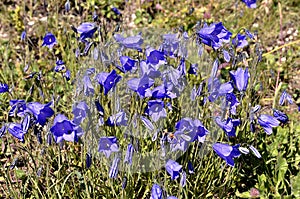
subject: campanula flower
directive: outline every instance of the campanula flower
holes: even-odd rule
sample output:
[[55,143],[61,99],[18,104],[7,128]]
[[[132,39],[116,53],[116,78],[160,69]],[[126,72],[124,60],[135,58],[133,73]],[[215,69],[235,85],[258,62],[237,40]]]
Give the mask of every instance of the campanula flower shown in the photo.
[[222,22],[218,22],[220,23],[213,23],[208,26],[206,23],[203,28],[198,31],[197,34],[203,43],[215,49],[215,50],[221,47],[223,43],[228,43],[230,40],[231,35],[232,37],[232,33],[227,30],[223,25]]
[[157,99],[168,98],[172,98],[170,99],[176,98],[180,95],[180,91],[170,82],[164,81],[165,82],[161,85],[156,87],[152,90],[152,97],[156,98]]
[[55,36],[51,33],[49,32],[44,36],[42,46],[46,46],[50,49],[53,48],[54,45],[58,43],[57,42]]
[[132,144],[130,144],[132,143],[128,144],[126,153],[124,161],[124,163],[127,162],[130,166],[132,163],[132,158],[134,150],[134,148]]
[[236,48],[243,48],[248,45],[248,41],[246,39],[246,35],[237,34],[236,37],[233,38],[232,43]]
[[179,65],[177,68],[177,70],[179,70],[181,75],[186,75],[186,69],[185,58],[181,58]]
[[184,153],[187,150],[189,145],[191,141],[191,136],[185,134],[184,132],[180,131],[176,131],[173,135],[173,137],[168,140],[170,144],[171,151],[173,152],[179,150],[183,151]]
[[151,189],[151,194],[150,199],[163,199],[163,193],[161,187],[157,184],[153,184],[152,188]]
[[113,115],[108,118],[106,123],[107,123],[108,126],[127,126],[128,119],[125,112],[121,111],[117,113],[118,114]]
[[230,61],[231,57],[228,51],[224,49],[223,48],[223,52],[224,60],[228,63]]
[[194,120],[190,118],[184,118],[182,119],[176,123],[175,128],[176,130],[181,132],[184,133],[190,137],[190,142],[192,142],[198,139],[198,140],[205,139],[205,135],[208,134],[208,131],[200,121],[201,120],[196,119]]
[[97,75],[95,78],[99,84],[103,86],[104,90],[104,94],[107,95],[107,94],[112,88],[116,86],[116,84],[120,81],[122,77],[120,75],[119,76],[115,70],[112,70],[110,73],[102,72],[98,74]]
[[62,114],[57,114],[54,120],[53,126],[49,129],[52,133],[56,142],[57,143],[58,143],[64,140],[73,142],[77,142],[79,137],[83,135],[83,131],[80,126],[76,125],[74,122],[70,121],[67,117]]
[[249,148],[254,154],[257,158],[261,158],[262,157],[258,150],[253,146],[251,145],[250,144]]
[[171,159],[169,159],[166,163],[166,170],[171,177],[172,180],[174,180],[178,178],[180,173],[182,169],[182,165],[181,165],[175,161]]
[[63,72],[63,77],[65,77],[66,81],[69,81],[71,77],[71,72],[72,71],[68,70],[64,73]]
[[258,116],[258,122],[260,125],[265,131],[268,135],[272,134],[272,128],[275,127],[279,126],[280,122],[274,117],[269,115],[263,115],[265,114]]
[[280,99],[279,100],[279,104],[282,106],[285,102],[287,100],[289,104],[293,104],[293,100],[291,96],[292,95],[290,95],[285,91],[287,90],[284,90],[281,95]]
[[55,72],[64,72],[66,69],[65,63],[61,60],[57,60],[56,63],[56,65],[54,69]]
[[1,83],[0,84],[0,93],[10,92],[9,91],[9,86],[7,84]]
[[82,81],[83,81],[84,94],[87,96],[92,96],[94,93],[94,86],[92,84],[90,77],[87,75],[84,76]]
[[26,109],[26,104],[25,100],[10,100],[9,105],[10,103],[11,108],[9,112],[9,116],[13,117],[14,116],[16,115],[20,117],[23,117],[25,112],[27,108]]
[[0,138],[3,137],[7,130],[7,126],[5,123],[0,129]]
[[220,126],[227,135],[227,136],[231,137],[235,137],[236,135],[236,127],[241,123],[239,119],[226,118],[228,119],[226,120],[222,120],[221,117],[217,116],[215,119],[215,121],[218,125],[219,126]]
[[27,132],[28,131],[24,131],[23,128],[22,124],[16,123],[10,123],[7,128],[8,132],[12,134],[13,136],[17,138],[22,142],[26,141],[24,140],[24,136]]
[[196,75],[198,70],[198,65],[196,62],[195,64],[191,64],[189,69],[188,72],[189,74],[193,74]]
[[229,103],[230,103],[230,113],[234,115],[236,115],[236,109],[239,104],[240,104],[236,97],[233,93],[229,93],[227,94],[226,95],[226,102]]
[[120,61],[122,65],[124,71],[127,72],[125,71],[130,71],[135,68],[136,61],[127,56],[121,56],[120,59]]
[[148,105],[145,112],[147,114],[151,117],[154,122],[156,122],[161,118],[165,118],[167,115],[166,109],[164,107],[164,102],[161,100],[149,100],[148,103]]
[[117,154],[114,158],[114,159],[110,168],[109,175],[110,178],[116,178],[118,173],[118,168],[120,160],[120,156],[119,158]]
[[73,122],[78,125],[80,125],[83,120],[90,114],[90,111],[88,105],[83,101],[79,102],[79,103],[75,105],[74,103],[72,112],[74,116]]
[[177,52],[178,50],[179,44],[179,40],[177,36],[177,34],[166,34],[164,35],[163,36],[163,43],[161,45],[161,50],[164,54],[165,55],[171,57],[176,57]]
[[21,34],[21,41],[24,41],[26,37],[26,31],[24,30]]
[[210,100],[208,101],[214,102],[218,97],[223,96],[229,93],[232,93],[233,91],[233,87],[231,82],[228,82],[221,84],[217,78],[212,82],[211,79],[208,84],[209,88],[209,92],[211,93],[208,98]]
[[155,49],[151,48],[147,48],[146,51],[147,63],[149,63],[153,65],[157,65],[158,64],[160,65],[166,62],[165,61],[164,53]]
[[41,124],[39,125],[44,126],[46,123],[48,118],[50,118],[53,114],[54,116],[54,112],[50,106],[51,106],[52,102],[50,102],[46,104],[42,104],[38,102],[31,102],[27,104],[27,108],[34,116],[36,120],[36,123]]
[[143,39],[141,35],[131,36],[125,38],[119,34],[115,34],[114,37],[117,42],[122,46],[126,48],[132,49],[136,49],[136,50],[140,51],[142,50],[141,46],[143,43]]
[[180,185],[183,187],[185,187],[186,183],[186,172],[184,171],[181,172]]
[[288,122],[289,119],[287,115],[284,113],[276,109],[273,109],[273,116],[279,121],[284,124]]
[[242,2],[246,4],[249,8],[256,8],[256,0],[242,0]]
[[146,97],[147,97],[151,96],[151,92],[150,87],[154,84],[154,80],[148,77],[150,76],[147,75],[143,75],[143,77],[139,78],[133,78],[127,81],[127,84],[129,88],[137,93],[141,98]]
[[114,6],[111,10],[117,15],[121,15],[121,12],[115,7]]
[[140,118],[143,123],[146,127],[148,129],[151,131],[155,131],[153,130],[155,129],[153,123],[148,119],[146,117],[140,116]]
[[192,161],[188,161],[188,170],[190,174],[193,174],[194,172],[194,168],[191,162]]
[[73,29],[76,33],[80,34],[79,42],[80,41],[86,41],[87,38],[92,38],[97,29],[96,25],[93,23],[87,22],[85,22],[83,23],[76,28],[73,28]]
[[234,167],[234,161],[233,159],[240,156],[241,154],[239,150],[239,146],[241,146],[238,144],[234,146],[231,146],[227,144],[219,143],[215,143],[214,145],[213,143],[213,148],[215,152],[216,152],[218,156],[225,160],[227,164],[233,167]]
[[145,75],[146,75],[150,78],[155,79],[153,78],[157,78],[161,76],[161,72],[157,69],[159,69],[159,65],[153,65],[143,60],[143,61],[140,62],[140,73],[141,71],[140,75],[141,77]]
[[235,71],[230,71],[230,74],[231,78],[239,91],[241,92],[246,91],[247,88],[250,75],[249,71],[248,73],[248,68],[245,69],[245,70],[240,67]]
[[117,142],[117,138],[113,136],[109,136],[111,137],[102,137],[99,139],[98,152],[100,152],[104,153],[104,155],[108,158],[109,158],[112,152],[117,152],[119,151],[119,147]]

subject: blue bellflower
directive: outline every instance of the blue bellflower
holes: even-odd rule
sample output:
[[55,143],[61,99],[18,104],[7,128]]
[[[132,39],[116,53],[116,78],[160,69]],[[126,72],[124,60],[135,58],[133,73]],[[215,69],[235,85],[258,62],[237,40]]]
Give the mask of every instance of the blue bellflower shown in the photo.
[[95,77],[98,83],[104,87],[104,94],[107,95],[107,94],[112,88],[116,86],[116,84],[120,81],[122,77],[120,75],[119,76],[115,70],[113,70],[109,73],[103,72],[100,73]]
[[224,43],[228,43],[230,40],[231,35],[232,37],[232,33],[227,30],[223,25],[222,22],[218,22],[220,23],[212,23],[209,27],[206,23],[203,28],[198,31],[197,34],[200,38],[203,44],[210,46],[216,50],[216,49],[220,48],[223,44]]
[[180,173],[182,169],[182,165],[181,165],[175,161],[171,159],[169,159],[166,163],[166,170],[171,177],[172,180],[174,180],[178,178]]
[[165,61],[164,53],[160,51],[156,50],[152,48],[147,48],[146,51],[147,63],[149,63],[153,65],[157,65],[158,64],[160,65],[166,62]]
[[46,46],[50,49],[52,49],[55,44],[57,44],[57,42],[55,36],[51,33],[49,32],[44,36],[42,46]]
[[126,48],[132,49],[136,49],[136,50],[140,51],[142,50],[141,46],[143,43],[143,39],[141,35],[131,36],[125,38],[119,34],[115,34],[114,37],[117,42],[122,46]]
[[242,2],[246,4],[249,8],[256,8],[256,0],[242,0]]
[[151,194],[150,199],[163,199],[163,193],[161,187],[157,184],[153,184],[152,188],[151,189]]
[[56,143],[62,142],[64,140],[73,142],[77,142],[79,137],[83,135],[83,131],[80,126],[76,125],[74,122],[70,121],[67,117],[62,114],[57,114],[54,120],[53,126],[50,129],[55,139]]
[[11,116],[11,117],[16,115],[20,117],[23,117],[25,112],[27,108],[26,109],[26,104],[25,100],[10,100],[9,105],[10,103],[11,108],[9,112],[9,116]]
[[9,86],[7,84],[1,83],[0,84],[0,93],[4,93],[9,91]]
[[56,65],[54,69],[55,72],[64,72],[66,69],[65,63],[61,60],[57,60],[56,63]]
[[54,116],[54,112],[50,106],[51,106],[52,102],[50,102],[46,104],[42,104],[38,102],[32,102],[27,104],[27,108],[34,116],[36,120],[36,123],[41,124],[39,125],[44,126],[46,123],[48,118],[50,118],[53,114]]
[[250,76],[250,72],[249,74],[248,69],[247,67],[245,70],[241,68],[239,68],[235,71],[230,71],[230,74],[231,78],[239,91],[241,92],[246,91],[248,85],[248,81]]
[[171,57],[176,57],[176,54],[178,50],[179,44],[179,40],[177,36],[177,34],[166,34],[164,35],[163,36],[163,42],[160,47],[162,52],[164,52],[164,55]]
[[82,124],[81,123],[90,113],[88,105],[83,101],[80,102],[76,105],[73,106],[73,108],[72,112],[74,116],[73,122],[78,125]]
[[99,139],[98,152],[100,152],[104,153],[104,155],[108,158],[109,158],[112,152],[117,152],[119,151],[119,147],[117,142],[117,138],[113,136],[109,136],[111,137],[102,137]]
[[142,98],[151,96],[151,92],[150,87],[154,84],[154,80],[150,78],[149,77],[149,76],[145,74],[143,77],[139,78],[133,78],[129,80],[128,80],[127,84],[130,89],[136,92]]
[[221,120],[221,118],[216,116],[215,121],[218,125],[219,126],[220,126],[227,135],[227,136],[231,137],[235,137],[236,135],[236,127],[241,123],[239,119],[226,118],[228,119],[226,120]]
[[245,39],[247,38],[246,35],[237,34],[235,38],[233,38],[232,43],[236,48],[243,48],[248,45],[248,41]]
[[97,28],[94,23],[86,22],[83,23],[79,26],[77,27],[76,32],[80,34],[80,36],[79,40],[82,41],[86,41],[87,38],[92,38],[97,29]]
[[137,68],[135,67],[136,61],[127,56],[122,56],[120,57],[120,61],[121,63],[123,68],[122,68],[125,72],[130,71],[133,69]]
[[279,121],[283,124],[287,123],[289,119],[287,115],[284,113],[276,109],[273,109],[273,116]]
[[92,84],[90,77],[87,75],[84,76],[82,82],[83,80],[84,95],[88,96],[92,96],[94,93],[94,86]]
[[225,160],[227,164],[233,167],[234,167],[234,161],[233,159],[240,156],[241,154],[239,150],[239,146],[241,146],[238,144],[234,146],[231,146],[227,144],[219,143],[215,143],[214,145],[213,143],[213,148],[215,152],[216,152],[218,156]]
[[229,93],[227,94],[226,95],[226,102],[229,103],[230,103],[230,112],[232,115],[236,115],[236,109],[239,104],[240,104],[236,97],[233,93]]
[[115,156],[110,169],[109,172],[109,177],[112,178],[116,178],[118,173],[118,168],[120,160],[120,156],[119,158],[117,154],[116,156]]
[[11,133],[11,134],[22,142],[24,142],[24,135],[28,132],[23,130],[23,125],[18,123],[10,123],[7,128],[8,132]]
[[279,100],[279,104],[282,106],[285,102],[287,100],[289,104],[293,104],[293,97],[292,99],[291,95],[290,95],[285,91],[287,90],[284,90],[281,95]]
[[128,119],[125,112],[121,111],[117,113],[118,114],[113,115],[108,118],[106,123],[107,123],[108,126],[127,126]]
[[165,108],[164,107],[164,102],[161,100],[149,100],[148,103],[148,105],[145,112],[147,114],[151,117],[154,122],[157,122],[160,118],[164,118],[167,117],[167,113]]
[[272,128],[275,127],[279,126],[280,122],[274,117],[269,115],[263,115],[265,114],[258,116],[258,122],[260,125],[265,131],[268,135],[272,134]]

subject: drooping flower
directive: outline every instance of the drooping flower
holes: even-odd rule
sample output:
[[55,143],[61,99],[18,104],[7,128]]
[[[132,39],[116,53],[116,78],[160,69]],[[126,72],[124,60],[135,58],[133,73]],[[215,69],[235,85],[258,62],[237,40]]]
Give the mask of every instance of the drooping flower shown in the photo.
[[150,199],[163,199],[163,193],[161,187],[157,184],[153,184],[151,191],[151,194]]
[[71,72],[72,71],[68,70],[64,73],[63,72],[63,77],[65,77],[66,81],[69,81],[71,77]]
[[158,64],[160,65],[166,62],[165,61],[164,53],[155,49],[151,48],[147,48],[146,51],[147,63],[149,63],[153,65],[157,65]]
[[161,51],[164,52],[164,55],[172,57],[175,57],[177,53],[179,45],[179,40],[177,36],[177,34],[167,34],[163,35],[163,43],[161,45]]
[[227,63],[230,62],[231,57],[228,51],[224,49],[223,50],[223,55],[224,59]]
[[151,117],[154,122],[156,122],[161,118],[165,118],[167,115],[166,109],[164,107],[164,102],[161,100],[149,100],[148,103],[148,105],[145,112],[147,114]]
[[233,87],[231,82],[228,82],[221,84],[217,78],[213,80],[215,81],[209,81],[208,85],[209,87],[209,92],[211,93],[208,98],[210,102],[214,102],[218,97],[223,96],[229,93],[232,93],[233,91]]
[[13,117],[14,116],[16,115],[20,117],[23,117],[26,109],[26,104],[25,100],[10,100],[9,105],[10,103],[11,108],[9,112],[9,116]]
[[227,94],[226,95],[226,102],[229,103],[230,103],[230,113],[234,115],[236,115],[236,109],[239,104],[240,104],[236,97],[233,93],[229,93]]
[[124,163],[127,162],[130,166],[132,163],[132,158],[134,150],[133,146],[130,142],[130,144],[128,144],[126,153],[124,161]]
[[57,42],[55,36],[51,33],[49,32],[44,36],[42,46],[46,46],[50,49],[52,49],[55,44],[57,44]]
[[279,104],[282,106],[285,102],[287,100],[289,104],[293,104],[293,97],[292,99],[291,95],[290,95],[285,91],[287,90],[284,90],[281,95],[280,97]]
[[141,35],[131,36],[125,38],[119,34],[115,34],[114,37],[117,42],[122,46],[126,48],[132,49],[136,49],[136,50],[140,51],[142,50],[141,46],[143,43],[143,39]]
[[99,139],[98,152],[100,152],[104,153],[104,155],[108,158],[109,158],[112,152],[117,152],[119,151],[119,147],[117,142],[117,138],[113,136],[109,136],[111,137],[102,137]]
[[4,93],[9,91],[9,86],[8,85],[4,83],[0,83],[0,93]]
[[73,28],[73,29],[75,32],[80,34],[79,41],[86,41],[87,38],[92,38],[97,29],[96,25],[93,23],[87,22],[85,22],[83,23],[76,28]]
[[234,161],[233,159],[240,156],[241,154],[239,150],[239,146],[241,146],[238,144],[234,146],[231,146],[227,144],[219,143],[215,143],[214,145],[213,143],[213,148],[215,152],[216,152],[218,156],[225,160],[227,164],[233,167],[234,167]]
[[242,0],[242,2],[246,4],[249,8],[256,8],[256,0]]
[[185,187],[186,183],[186,172],[184,171],[181,172],[180,185],[183,187]]
[[54,69],[55,72],[64,72],[66,69],[65,63],[61,60],[57,60],[56,63],[56,65]]
[[191,64],[189,69],[188,72],[189,74],[193,74],[196,75],[198,70],[198,65],[196,62],[195,64]]
[[56,142],[57,143],[58,143],[64,140],[73,142],[77,142],[79,137],[83,135],[83,131],[80,126],[77,125],[73,122],[69,120],[66,116],[62,114],[59,114],[55,117],[53,125],[50,129],[50,130],[52,133]]
[[127,56],[121,56],[120,59],[120,61],[122,65],[124,71],[127,72],[125,71],[130,71],[135,68],[136,61]]
[[127,84],[129,88],[137,93],[141,98],[146,97],[147,97],[151,96],[151,92],[150,87],[154,84],[154,80],[148,77],[148,75],[144,75],[143,77],[139,78],[133,78],[129,80],[128,80]]
[[220,126],[227,135],[227,136],[231,137],[235,137],[236,135],[236,127],[241,123],[239,119],[233,119],[228,117],[227,120],[222,120],[219,116],[215,118],[215,122]]
[[80,125],[83,120],[87,117],[90,112],[88,105],[83,101],[79,102],[79,103],[75,105],[74,103],[72,112],[74,116],[73,122],[78,125]]
[[236,37],[233,38],[232,43],[236,48],[243,48],[248,45],[248,41],[246,39],[246,35],[237,34]]
[[7,128],[8,132],[11,133],[14,137],[18,138],[21,142],[24,142],[24,136],[27,132],[28,131],[24,131],[23,128],[22,124],[16,123],[10,123]]
[[36,120],[36,123],[41,124],[39,125],[44,126],[46,123],[48,118],[50,118],[54,113],[54,112],[50,106],[51,106],[52,102],[50,102],[46,104],[42,104],[38,102],[32,102],[27,104],[27,108],[34,116]]
[[125,112],[121,111],[117,113],[118,114],[113,115],[108,118],[106,123],[107,123],[108,126],[127,126],[128,119]]
[[223,25],[222,22],[218,22],[220,23],[212,23],[209,27],[206,23],[203,28],[198,31],[197,34],[200,38],[202,42],[203,43],[214,48],[215,50],[221,47],[223,43],[228,43],[230,40],[231,35],[232,37],[232,33],[227,30]]
[[117,154],[114,158],[113,162],[110,168],[109,175],[110,178],[116,178],[118,173],[119,168],[118,170],[118,168],[120,160],[120,158]]
[[247,67],[245,70],[240,67],[241,68],[239,68],[235,71],[230,71],[230,74],[231,78],[239,91],[241,92],[246,91],[248,85],[248,81],[250,76],[250,72],[249,74],[248,69]]
[[288,122],[289,119],[287,115],[281,111],[277,110],[278,109],[273,109],[273,116],[279,121],[284,124]]
[[104,94],[107,95],[107,94],[112,88],[116,86],[116,84],[120,81],[122,77],[120,75],[119,76],[115,70],[112,70],[110,73],[102,72],[98,74],[97,75],[95,78],[99,84],[103,86],[104,88]]
[[194,172],[194,168],[191,161],[188,161],[188,170],[190,174],[193,174]]
[[182,165],[181,165],[175,161],[171,159],[170,159],[166,162],[166,166],[165,166],[168,173],[171,177],[172,180],[174,180],[178,178],[180,173],[182,169]]
[[189,137],[189,141],[192,142],[196,140],[203,142],[205,138],[205,137],[208,133],[208,131],[201,122],[200,120],[196,119],[194,120],[190,118],[184,118],[182,119],[176,123],[175,128],[178,131],[183,133],[187,136]]
[[161,72],[158,70],[159,66],[160,65],[153,65],[143,60],[143,61],[140,62],[140,73],[141,71],[140,75],[141,77],[145,75],[146,75],[150,78],[152,79],[157,78],[161,76]]
[[258,117],[258,122],[260,125],[265,131],[268,135],[272,134],[272,128],[275,127],[279,126],[280,123],[275,117],[268,115],[263,114]]

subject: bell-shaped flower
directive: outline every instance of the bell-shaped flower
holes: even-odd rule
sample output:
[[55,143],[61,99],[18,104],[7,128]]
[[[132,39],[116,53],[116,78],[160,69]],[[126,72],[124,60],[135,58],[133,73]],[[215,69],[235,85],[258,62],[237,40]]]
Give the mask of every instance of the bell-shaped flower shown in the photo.
[[272,134],[272,128],[275,127],[279,126],[280,123],[275,117],[268,115],[263,114],[258,117],[258,122],[260,125],[265,131],[268,135]]
[[177,36],[177,34],[167,34],[163,35],[163,43],[161,45],[161,50],[164,54],[165,55],[171,57],[175,57],[177,53],[179,45],[179,40]]
[[54,116],[54,112],[50,106],[51,106],[52,102],[50,102],[46,104],[42,104],[38,102],[32,102],[27,104],[27,108],[34,116],[36,120],[36,123],[41,124],[39,125],[44,126],[46,123],[48,118],[50,118],[53,114]]
[[157,184],[153,184],[152,188],[151,189],[151,194],[150,199],[163,199],[163,193],[161,187]]
[[118,114],[113,115],[108,118],[106,123],[107,123],[108,126],[127,126],[128,119],[125,112],[121,111],[117,113]]
[[167,113],[165,108],[164,107],[164,102],[161,100],[149,100],[148,103],[148,105],[145,112],[147,114],[151,117],[154,122],[157,122],[160,118],[164,118],[167,117]]
[[242,2],[246,4],[249,8],[256,8],[256,0],[242,0]]
[[84,94],[87,96],[92,96],[94,93],[94,86],[92,84],[90,77],[87,75],[84,76],[82,81],[83,81]]
[[51,33],[50,32],[48,33],[44,36],[42,46],[46,46],[50,49],[53,48],[54,45],[58,43],[57,42],[55,36]]
[[10,123],[7,128],[8,132],[11,133],[11,134],[22,142],[24,142],[24,135],[28,132],[23,130],[23,125],[18,123]]
[[289,119],[287,115],[284,113],[276,109],[273,109],[273,116],[279,121],[284,124],[288,122]]
[[117,152],[119,151],[119,147],[117,142],[117,138],[113,136],[109,136],[111,137],[101,137],[99,140],[98,148],[98,152],[100,152],[104,153],[104,155],[108,158],[109,158],[112,152]]
[[125,38],[119,34],[115,34],[114,37],[115,39],[120,45],[126,47],[124,48],[135,49],[139,51],[143,50],[142,49],[141,46],[143,43],[143,39],[141,35],[131,36]]
[[165,63],[165,60],[164,53],[155,49],[151,48],[147,48],[146,51],[147,63],[150,63],[152,65],[158,65],[158,64],[160,65]]
[[55,72],[64,72],[66,69],[65,63],[61,60],[57,60],[56,63],[56,65],[54,69]]
[[4,83],[0,83],[0,93],[4,93],[9,91],[9,86],[8,85]]
[[166,170],[171,177],[172,180],[174,180],[178,178],[180,173],[182,169],[182,165],[181,165],[175,161],[171,159],[169,159],[166,163]]
[[230,104],[230,113],[234,115],[236,115],[236,109],[239,104],[240,104],[236,97],[233,93],[230,93],[226,94],[226,102]]
[[120,59],[120,63],[121,61],[123,71],[128,72],[126,71],[130,71],[136,68],[136,61],[127,56],[121,56]]
[[90,114],[90,111],[88,105],[87,106],[86,102],[82,101],[78,103],[75,105],[74,103],[72,110],[73,108],[72,112],[74,116],[73,122],[78,125],[80,125],[83,120]]
[[287,100],[289,104],[293,104],[293,97],[292,99],[291,95],[290,95],[285,91],[287,90],[284,90],[281,95],[279,100],[279,104],[282,106],[285,102]]
[[234,167],[234,161],[233,159],[240,156],[241,154],[239,150],[239,146],[241,146],[238,144],[234,146],[231,146],[227,144],[220,143],[216,143],[214,144],[213,145],[213,149],[217,154],[220,157],[225,160],[227,164],[233,167]]
[[215,119],[215,123],[216,122],[218,126],[220,126],[227,135],[227,136],[231,137],[235,137],[236,135],[236,127],[240,124],[240,120],[238,119],[227,118],[227,120],[222,120],[221,117],[217,116]]
[[23,117],[25,112],[27,108],[26,109],[26,104],[25,100],[10,100],[9,104],[11,107],[11,109],[9,111],[9,116],[13,117],[14,116],[16,115],[20,117]]
[[247,38],[246,35],[237,34],[236,37],[233,38],[232,43],[236,48],[243,48],[248,45],[248,41],[245,39]]
[[232,93],[233,91],[233,87],[231,82],[227,82],[222,84],[219,82],[220,81],[216,79],[212,82],[211,80],[208,84],[210,93],[211,93],[208,98],[210,102],[214,102],[218,97],[223,96],[229,93]]
[[80,34],[80,38],[79,39],[80,41],[84,41],[88,38],[92,38],[97,29],[96,25],[93,23],[87,22],[85,22],[83,23],[76,28],[73,28],[73,29],[76,33]]
[[55,117],[53,125],[50,129],[50,130],[52,133],[56,142],[57,143],[58,143],[64,140],[73,142],[77,142],[79,137],[83,135],[83,131],[80,126],[76,125],[74,122],[70,121],[67,117],[62,114],[59,114]]
[[203,28],[198,31],[197,34],[201,40],[203,44],[210,46],[216,50],[216,49],[220,48],[223,44],[224,43],[229,43],[232,33],[227,30],[223,25],[222,22],[218,22],[220,23],[213,23],[208,26],[206,23]]
[[118,167],[119,167],[120,157],[119,158],[117,154],[116,156],[115,156],[109,171],[109,177],[112,178],[116,178],[119,170]]
[[97,74],[95,78],[98,83],[104,87],[104,94],[107,95],[107,94],[112,88],[116,86],[116,84],[120,81],[122,77],[120,75],[119,76],[115,70],[112,70],[110,73],[102,72],[98,74]]
[[139,78],[133,78],[129,80],[128,80],[127,84],[130,89],[136,92],[142,98],[151,96],[151,91],[150,87],[154,84],[154,80],[148,77],[148,75],[144,75],[143,77]]
[[230,71],[230,74],[231,78],[239,91],[241,92],[246,91],[248,85],[248,81],[250,76],[250,72],[249,74],[248,69],[247,67],[245,70],[240,67],[241,68],[239,68],[235,71]]
[[134,148],[132,144],[130,144],[132,143],[128,144],[125,157],[124,159],[124,163],[127,162],[130,166],[132,163],[132,159],[134,151]]

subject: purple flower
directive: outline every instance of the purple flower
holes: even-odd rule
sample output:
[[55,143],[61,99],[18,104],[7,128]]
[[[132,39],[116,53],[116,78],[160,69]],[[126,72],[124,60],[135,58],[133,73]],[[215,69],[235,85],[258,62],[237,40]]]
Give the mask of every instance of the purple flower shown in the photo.
[[10,103],[11,109],[9,112],[9,116],[11,116],[11,117],[16,115],[20,117],[23,117],[26,109],[26,104],[25,100],[10,100],[9,105]]
[[119,158],[117,154],[114,158],[114,159],[109,172],[109,177],[112,178],[116,178],[118,173],[118,168],[120,160],[120,156]]
[[54,45],[58,43],[57,42],[55,36],[51,33],[50,32],[48,33],[44,36],[42,46],[46,46],[50,49],[53,48]]
[[109,117],[107,120],[107,125],[110,126],[127,126],[128,119],[125,112],[122,111],[118,113]]
[[130,142],[130,144],[128,144],[126,153],[124,161],[124,163],[127,162],[130,166],[132,163],[132,158],[134,150],[133,146]]
[[188,161],[188,170],[190,174],[193,174],[194,172],[194,168],[191,162],[192,161]]
[[207,98],[212,102],[214,102],[218,97],[223,96],[229,93],[232,93],[233,91],[233,87],[231,82],[227,82],[222,84],[221,85],[218,79],[215,79],[212,83],[211,80],[208,84],[210,93],[211,93],[209,97]]
[[74,116],[73,122],[78,125],[80,125],[81,122],[86,118],[88,114],[90,114],[89,108],[85,102],[83,101],[82,101],[77,104],[78,105],[73,105],[73,109],[72,112]]
[[228,51],[223,49],[223,53],[224,59],[227,63],[230,62],[231,57]]
[[246,35],[237,34],[236,37],[233,38],[232,43],[236,48],[243,48],[248,45],[248,41],[246,39]]
[[42,126],[44,126],[46,123],[48,118],[50,118],[54,113],[54,112],[50,106],[51,106],[52,102],[50,102],[46,104],[42,104],[38,102],[32,102],[27,104],[27,108],[34,116],[36,120],[36,122]]
[[209,27],[206,23],[203,28],[198,31],[197,34],[200,38],[203,43],[214,48],[215,50],[221,47],[223,43],[228,43],[230,40],[231,35],[232,37],[232,33],[227,30],[223,25],[222,22],[218,22],[220,23],[212,23]]
[[98,153],[99,152],[105,153],[103,154],[108,158],[109,158],[112,152],[117,152],[119,151],[119,147],[117,142],[117,138],[113,136],[109,136],[111,137],[101,137],[99,141],[98,149]]
[[140,66],[141,72],[140,76],[142,76],[146,75],[150,78],[155,79],[153,78],[157,78],[161,76],[161,72],[158,70],[159,66],[160,65],[153,65],[143,60],[143,61],[140,62]]
[[256,0],[242,0],[242,2],[246,4],[249,8],[256,8]]
[[196,75],[198,70],[198,65],[196,62],[195,64],[191,64],[189,69],[188,72],[189,74],[193,74]]
[[135,49],[139,51],[143,50],[142,49],[141,46],[143,43],[143,37],[142,39],[141,35],[131,36],[125,38],[119,34],[115,34],[114,37],[115,39],[120,45],[125,47],[126,48]]
[[184,171],[181,172],[180,185],[183,187],[185,187],[186,183],[186,172]]
[[240,104],[236,97],[233,93],[230,93],[226,94],[226,102],[229,102],[230,104],[230,113],[234,115],[236,115],[236,107]]
[[84,94],[87,96],[92,96],[94,93],[94,88],[91,81],[90,77],[87,75],[86,74],[83,78],[83,82]]
[[238,144],[234,146],[231,146],[227,144],[218,143],[214,143],[216,144],[213,144],[213,148],[215,152],[216,152],[218,156],[225,160],[227,164],[233,167],[234,167],[234,161],[233,159],[240,156],[241,154],[238,148],[239,148],[240,145]]
[[273,116],[279,121],[284,124],[288,122],[289,119],[287,115],[284,113],[276,109],[273,109]]
[[171,159],[169,159],[166,164],[166,166],[165,166],[168,173],[171,177],[172,180],[174,180],[178,178],[180,173],[182,169],[182,165],[181,165],[175,161]]
[[161,46],[161,51],[165,53],[163,54],[171,57],[175,57],[179,46],[179,39],[177,38],[177,34],[167,34],[163,35],[163,42]]
[[151,191],[151,194],[150,199],[163,199],[163,195],[161,187],[157,184],[153,184]]
[[116,86],[116,84],[120,81],[122,77],[120,75],[119,76],[115,70],[112,70],[110,73],[102,72],[98,74],[97,73],[96,79],[100,85],[102,85],[104,88],[104,94],[107,95],[107,94],[112,88]]
[[63,74],[63,77],[65,77],[66,81],[69,81],[71,77],[71,72],[72,71],[68,70]]
[[265,131],[268,135],[272,134],[272,128],[275,127],[279,126],[280,122],[274,117],[269,115],[260,115],[258,118],[258,122],[260,125]]
[[115,7],[113,7],[112,10],[116,15],[121,15],[121,12]]
[[254,154],[257,158],[261,158],[262,156],[261,155],[256,148],[251,145],[250,144],[249,148]]
[[179,131],[190,137],[190,142],[192,142],[196,140],[203,141],[204,141],[206,134],[208,134],[208,131],[200,121],[200,120],[197,119],[193,120],[190,118],[184,118],[182,119],[176,123],[175,129],[178,131]]
[[92,163],[92,155],[90,153],[86,153],[86,168],[90,168]]
[[128,80],[127,84],[129,88],[137,93],[141,98],[146,97],[147,97],[151,96],[151,92],[150,87],[154,84],[154,80],[148,77],[148,75],[144,75],[143,77],[139,78],[133,78],[129,80]]
[[293,104],[293,100],[291,96],[292,95],[289,95],[286,91],[285,89],[282,93],[281,98],[280,96],[279,104],[282,106],[285,102],[287,100],[289,104]]
[[149,63],[153,65],[157,65],[158,64],[160,65],[164,63],[165,61],[164,53],[160,51],[156,50],[152,48],[147,48],[146,51],[147,63]]
[[56,65],[54,69],[55,72],[62,72],[66,70],[66,68],[65,63],[61,60],[57,60],[56,63]]
[[10,123],[7,128],[8,132],[12,134],[13,136],[17,138],[22,142],[24,142],[24,136],[27,132],[28,131],[24,131],[23,128],[22,124],[14,123]]
[[24,41],[26,37],[26,31],[24,30],[21,34],[21,41]]
[[7,84],[1,83],[0,84],[0,93],[10,92],[9,91],[9,86]]
[[240,120],[238,119],[227,118],[227,120],[221,120],[221,118],[216,116],[215,121],[218,125],[219,126],[220,126],[227,135],[227,136],[232,137],[230,136],[235,137],[236,135],[236,127],[240,124]]
[[248,81],[250,76],[250,72],[249,74],[248,69],[247,67],[244,71],[242,68],[238,68],[236,71],[230,71],[230,74],[231,78],[239,91],[242,92],[242,91],[246,91],[248,85]]
[[135,68],[136,61],[127,56],[121,56],[120,59],[120,61],[125,72],[127,71],[131,71],[134,67]]
[[76,32],[80,34],[80,36],[79,40],[81,41],[85,41],[87,37],[88,38],[92,38],[97,29],[97,28],[94,23],[86,22],[82,23],[81,25],[74,29]]
[[148,105],[145,112],[147,114],[151,117],[154,122],[156,122],[161,118],[165,118],[167,115],[167,113],[164,107],[164,102],[161,100],[149,100],[148,103]]
[[83,131],[80,126],[76,125],[75,123],[71,121],[65,116],[61,114],[59,114],[55,117],[53,125],[50,129],[55,139],[56,143],[58,143],[64,140],[68,141],[77,142],[79,137],[83,135]]

